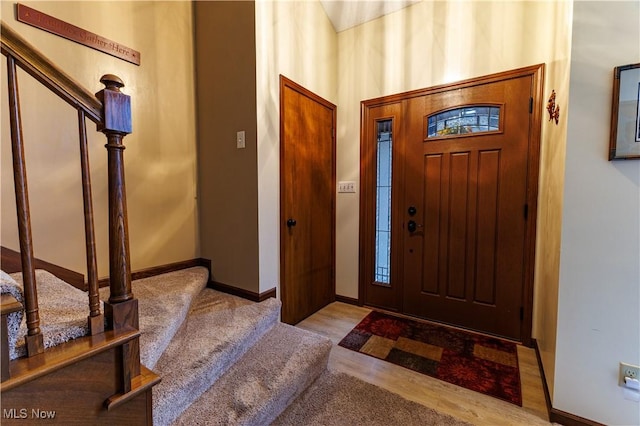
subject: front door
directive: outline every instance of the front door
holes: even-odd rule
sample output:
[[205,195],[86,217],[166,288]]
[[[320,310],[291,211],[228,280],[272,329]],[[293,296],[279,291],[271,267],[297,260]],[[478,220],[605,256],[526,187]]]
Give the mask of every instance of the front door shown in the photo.
[[[407,314],[523,341],[530,339],[531,290],[535,225],[534,213],[537,188],[537,159],[538,145],[534,104],[539,106],[540,72],[519,71],[409,94],[403,98],[396,97],[389,100],[394,105],[402,104],[402,110],[392,123],[402,131],[393,132],[395,144],[393,166],[391,231],[402,235],[392,235],[390,248],[391,282],[382,287],[379,282],[364,284],[365,299],[375,297],[372,304],[397,310]],[[372,129],[381,124],[371,113],[366,125]],[[385,292],[387,305],[379,300],[381,291]],[[380,109],[379,104],[371,107],[372,113]]]
[[282,76],[281,77],[280,89],[281,113],[281,191],[280,196],[281,204],[280,221],[282,321],[291,324],[295,324],[321,308],[335,300],[335,136],[336,106]]
[[525,77],[433,94],[408,100],[406,114],[408,127],[404,189],[406,213],[400,219],[406,223],[403,241],[404,261],[404,309],[406,313],[472,328],[516,339],[520,338],[525,252],[529,118],[531,79]]

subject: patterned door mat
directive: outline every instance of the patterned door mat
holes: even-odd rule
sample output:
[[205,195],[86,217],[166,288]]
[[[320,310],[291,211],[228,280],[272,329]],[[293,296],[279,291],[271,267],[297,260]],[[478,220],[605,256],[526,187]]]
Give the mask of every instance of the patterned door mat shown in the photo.
[[358,324],[339,344],[340,346],[384,360],[441,380],[479,392],[522,406],[521,387],[516,344],[498,339],[442,326],[393,316],[373,311]]

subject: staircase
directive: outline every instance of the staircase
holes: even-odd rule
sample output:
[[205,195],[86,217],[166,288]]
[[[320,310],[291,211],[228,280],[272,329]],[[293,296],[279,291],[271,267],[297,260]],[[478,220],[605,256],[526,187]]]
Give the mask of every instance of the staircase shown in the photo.
[[[38,285],[43,297],[41,307],[47,352],[37,357],[23,357],[15,360],[11,370],[17,376],[2,382],[3,423],[16,424],[22,421],[17,407],[31,406],[51,408],[58,424],[100,424],[111,425],[148,424],[152,417],[155,425],[324,425],[365,424],[374,425],[407,424],[461,426],[466,424],[346,374],[326,369],[333,343],[327,338],[279,322],[281,303],[274,299],[256,303],[207,288],[208,272],[206,268],[196,267],[134,281],[131,287],[139,305],[139,329],[83,337],[67,336],[73,340],[58,344],[56,331],[76,322],[86,325],[84,316],[67,315],[68,303],[77,297],[85,299],[86,293],[43,271],[38,271]],[[114,360],[125,352],[121,344],[139,338],[139,355],[144,365],[129,394],[119,394],[111,381],[120,374]],[[100,291],[100,298],[107,300],[108,288]],[[151,385],[143,387],[139,380],[151,381]],[[148,397],[152,391],[152,405]]]
[[280,302],[272,298],[260,303],[255,303],[207,288],[207,271],[203,268],[193,268],[133,282],[133,292],[140,302],[141,360],[163,379],[153,390],[153,405],[154,425],[167,425],[222,424],[263,425],[269,424],[309,387],[326,368],[332,341],[323,337],[279,322]]

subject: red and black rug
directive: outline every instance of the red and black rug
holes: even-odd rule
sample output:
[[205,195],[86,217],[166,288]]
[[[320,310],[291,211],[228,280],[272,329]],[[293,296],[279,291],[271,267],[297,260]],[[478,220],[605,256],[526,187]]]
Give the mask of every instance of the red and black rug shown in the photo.
[[378,358],[465,388],[486,394],[522,406],[521,387],[516,344],[498,339],[442,326],[393,316],[374,311],[366,317],[338,344],[343,347]]

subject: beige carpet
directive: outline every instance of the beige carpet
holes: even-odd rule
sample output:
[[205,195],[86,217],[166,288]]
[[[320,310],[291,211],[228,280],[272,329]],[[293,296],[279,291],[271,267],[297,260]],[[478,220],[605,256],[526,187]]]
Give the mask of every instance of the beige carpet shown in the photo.
[[[188,313],[194,301],[198,298],[208,281],[208,272],[206,268],[200,267],[195,267],[138,280],[132,281],[132,293],[138,300],[139,306],[140,352],[141,363],[150,369],[154,369],[159,359],[166,349]],[[106,302],[109,297],[109,287],[100,288],[100,298]]]
[[187,426],[201,425],[214,426],[240,425],[245,426],[264,426],[269,424],[306,390],[325,370],[332,345],[330,340],[322,336],[282,323],[277,323],[240,359],[178,418],[174,425]]
[[[89,314],[89,301],[87,293],[68,284],[52,274],[44,270],[36,270],[35,274],[39,306],[40,327],[43,335],[44,348],[48,348],[88,334],[87,318]],[[26,355],[26,348],[24,338],[27,333],[26,318],[21,323],[14,351],[10,355],[10,360]],[[10,276],[22,287],[23,283],[21,272]]]
[[403,398],[400,396],[346,374],[325,371],[308,390],[274,421],[272,425],[283,426],[304,425],[343,426],[354,425],[380,426],[401,425],[405,426],[419,425],[457,426],[470,424]]
[[[133,290],[140,303],[141,356],[155,365],[154,370],[162,376],[162,382],[154,388],[154,420],[157,425],[168,425],[206,391],[205,395],[181,419],[181,424],[261,425],[265,425],[287,407],[273,424],[298,426],[317,425],[337,426],[354,425],[463,425],[467,424],[348,375],[325,370],[330,344],[327,339],[278,323],[280,302],[272,299],[256,304],[208,289],[203,289],[207,276],[206,269],[195,268],[133,282]],[[41,299],[41,317],[46,347],[86,334],[87,294],[71,287],[44,271],[36,271],[36,278]],[[73,304],[78,305],[71,316],[68,312]],[[103,289],[100,296],[107,297]]]
[[154,425],[169,425],[225,373],[277,323],[281,305],[279,301],[271,298],[260,303],[240,304],[232,302],[210,304],[211,298],[230,299],[235,297],[204,288],[185,319],[179,319],[181,326],[153,369],[163,380],[153,388],[153,405]]

